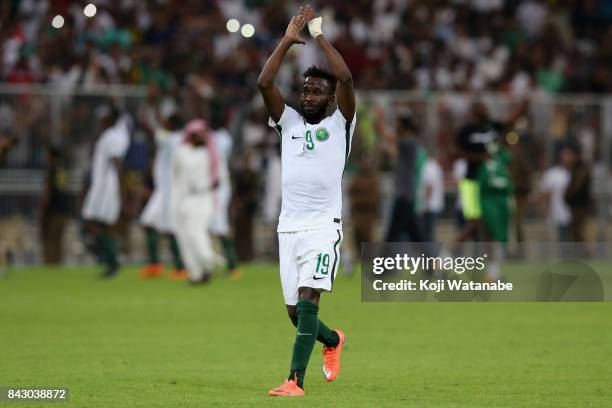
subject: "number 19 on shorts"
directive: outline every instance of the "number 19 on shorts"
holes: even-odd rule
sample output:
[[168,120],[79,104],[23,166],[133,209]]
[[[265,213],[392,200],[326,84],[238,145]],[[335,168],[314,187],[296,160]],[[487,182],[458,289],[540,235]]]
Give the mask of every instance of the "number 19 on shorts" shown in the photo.
[[329,254],[319,253],[317,256],[317,266],[316,264],[315,274],[326,275],[328,274],[329,270],[329,266],[330,258]]

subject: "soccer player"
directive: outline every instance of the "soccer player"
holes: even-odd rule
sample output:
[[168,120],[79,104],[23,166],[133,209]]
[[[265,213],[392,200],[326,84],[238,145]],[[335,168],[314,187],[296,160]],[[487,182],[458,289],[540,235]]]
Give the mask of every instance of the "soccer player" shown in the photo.
[[112,277],[116,275],[119,269],[118,252],[118,244],[112,233],[111,228],[118,220],[121,208],[121,194],[120,177],[123,159],[129,146],[129,137],[127,123],[119,117],[119,112],[114,107],[104,106],[99,109],[98,114],[101,119],[103,130],[95,145],[91,173],[91,185],[86,195],[82,209],[82,217],[85,221],[86,229],[93,238],[93,250],[100,260],[107,267],[102,277]]
[[190,284],[206,284],[212,276],[212,269],[220,259],[213,249],[209,230],[213,209],[213,190],[218,186],[218,161],[211,130],[205,121],[196,119],[189,122],[185,128],[185,141],[176,148],[173,161],[171,202],[175,234],[179,245],[180,251],[188,271]]
[[172,114],[166,121],[165,125],[154,130],[155,143],[157,149],[154,164],[153,175],[155,189],[145,207],[140,220],[145,230],[149,262],[139,274],[144,279],[160,276],[163,272],[164,267],[159,261],[159,239],[161,233],[168,236],[173,262],[175,268],[170,277],[176,280],[182,280],[187,278],[187,274],[184,268],[174,231],[171,209],[172,175],[172,165],[175,151],[177,147],[183,141],[182,121],[178,115]]
[[[292,18],[282,39],[266,63],[258,79],[258,85],[270,116],[269,125],[277,130],[281,138],[282,185],[282,205],[278,228],[281,285],[289,317],[297,330],[288,378],[282,385],[269,391],[270,396],[303,396],[305,372],[316,340],[322,341],[324,358],[323,371],[326,381],[333,381],[340,371],[340,353],[345,342],[345,334],[339,330],[331,330],[318,319],[320,292],[331,292],[339,261],[339,249],[342,239],[341,209],[342,205],[341,179],[350,148],[355,125],[355,100],[351,73],[340,55],[322,34],[322,20],[310,6],[300,7],[299,15]],[[274,81],[285,55],[293,44],[305,44],[299,35],[307,23],[309,32],[325,56],[331,72],[315,67],[305,70],[299,112],[286,105],[282,96]],[[338,109],[332,109],[336,101]]]
[[471,121],[458,131],[456,143],[461,155],[467,162],[467,169],[464,178],[458,182],[458,187],[465,224],[456,241],[462,243],[472,237],[476,237],[482,230],[482,213],[480,193],[480,186],[478,180],[478,174],[483,163],[489,159],[489,147],[500,143],[503,137],[503,132],[511,128],[516,121],[523,113],[528,104],[524,101],[512,110],[506,119],[500,122],[492,120],[486,106],[481,102],[473,103],[471,109]]
[[489,157],[480,167],[477,177],[480,194],[480,203],[484,232],[484,238],[487,243],[489,256],[488,268],[485,275],[485,279],[491,282],[501,278],[501,265],[508,240],[511,215],[510,203],[513,195],[514,189],[508,166],[513,157],[508,149],[493,144],[488,147]]
[[13,136],[4,136],[4,135],[0,133],[0,163],[1,165],[10,149],[14,147],[17,143],[17,139]]
[[478,180],[478,174],[481,167],[488,157],[487,147],[499,141],[503,125],[490,119],[486,106],[478,101],[472,105],[471,113],[472,121],[459,130],[456,141],[461,154],[467,161],[467,170],[464,178],[459,181],[458,188],[465,224],[456,241],[463,242],[476,236],[482,230],[482,211],[480,201],[480,186]]
[[[562,155],[560,153],[555,165],[545,171],[544,172],[540,181],[539,191],[542,196],[542,201],[547,203],[547,209],[546,213],[550,223],[556,227],[558,240],[560,242],[569,242],[569,228],[571,217],[570,209],[564,199],[564,195],[570,182],[570,172],[568,167],[566,167],[567,163],[561,162]],[[568,157],[565,153],[563,156]]]

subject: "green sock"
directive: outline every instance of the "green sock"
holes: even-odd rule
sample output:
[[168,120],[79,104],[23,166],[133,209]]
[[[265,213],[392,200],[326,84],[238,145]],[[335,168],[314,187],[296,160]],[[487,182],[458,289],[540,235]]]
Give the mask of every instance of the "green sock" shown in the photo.
[[237,266],[237,259],[234,246],[234,243],[232,239],[225,237],[221,237],[221,241],[225,257],[227,261],[227,270],[234,270]]
[[117,255],[118,248],[117,241],[109,235],[105,233],[99,235],[97,240],[97,244],[102,257],[103,262],[111,267],[115,267],[118,266],[118,262]]
[[106,264],[108,261],[108,254],[107,252],[104,238],[102,234],[95,236],[94,244],[94,248],[95,254],[98,259],[99,262]]
[[328,347],[334,347],[338,346],[340,340],[338,334],[334,331],[330,329],[324,323],[319,320],[317,340],[323,344]]
[[149,227],[145,227],[145,231],[147,251],[148,254],[149,264],[158,264],[159,262],[158,246],[159,240],[159,233],[154,229]]
[[107,237],[106,235],[107,244],[109,248],[109,256],[110,264],[114,266],[120,265],[119,264],[118,258],[119,250],[119,241],[112,237],[113,236],[108,235]]
[[318,334],[319,321],[317,316],[319,307],[315,304],[307,301],[299,301],[297,304],[297,311],[298,321],[296,337],[293,350],[289,379],[293,379],[297,374],[297,384],[303,389],[304,378],[307,366]]
[[[338,334],[334,331],[330,329],[320,320],[318,322],[318,331],[317,340],[323,344],[328,347],[336,347],[339,343],[339,339]],[[292,320],[292,324],[297,328],[297,323]]]
[[179,270],[183,270],[184,269],[184,265],[181,256],[177,241],[175,235],[171,235],[169,236],[170,242],[170,248],[173,260],[173,262],[175,269]]

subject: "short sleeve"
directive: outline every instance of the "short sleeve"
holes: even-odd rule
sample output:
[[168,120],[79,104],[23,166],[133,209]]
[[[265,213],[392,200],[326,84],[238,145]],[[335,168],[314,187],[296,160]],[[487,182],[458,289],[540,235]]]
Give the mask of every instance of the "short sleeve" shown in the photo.
[[344,134],[344,138],[337,140],[343,140],[343,144],[345,147],[345,161],[348,160],[351,151],[352,141],[356,123],[356,111],[350,124],[345,118],[339,109],[335,109],[337,110],[332,114],[331,118],[334,128],[340,131]]
[[456,141],[457,146],[464,150],[470,149],[469,148],[469,139],[470,129],[467,127],[462,127],[458,133],[455,141]]
[[437,177],[437,171],[434,164],[430,161],[428,161],[425,165],[423,172],[423,180],[424,184],[434,184]]
[[268,125],[273,128],[274,128],[281,134],[284,129],[288,129],[298,123],[300,122],[301,116],[296,110],[290,107],[285,104],[283,112],[278,122],[275,122],[272,117],[269,117]]
[[457,159],[453,164],[452,173],[455,180],[459,180],[465,176],[467,169],[467,163],[465,159]]
[[543,174],[539,187],[540,192],[547,193],[552,191],[554,189],[552,188],[553,182],[552,180],[553,174],[550,170],[546,172]]
[[348,135],[352,138],[355,129],[356,123],[356,111],[354,114],[351,122],[349,123],[345,118],[340,110],[341,109],[337,109],[332,116],[335,124],[346,131],[348,131]]
[[156,128],[154,132],[154,137],[155,141],[158,146],[168,139],[169,133],[168,131],[162,128]]

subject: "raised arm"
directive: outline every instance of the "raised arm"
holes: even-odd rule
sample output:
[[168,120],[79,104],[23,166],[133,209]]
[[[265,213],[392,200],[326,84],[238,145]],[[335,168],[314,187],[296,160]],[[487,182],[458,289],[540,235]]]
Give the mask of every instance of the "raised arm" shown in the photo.
[[303,29],[305,25],[305,20],[301,17],[293,17],[288,26],[285,35],[275,49],[264,66],[259,76],[257,83],[267,109],[270,115],[275,122],[279,121],[284,109],[284,100],[278,88],[274,83],[274,81],[282,63],[290,47],[294,44],[305,44],[299,34]]
[[310,5],[300,7],[299,12],[299,16],[303,17],[308,23],[309,31],[323,52],[325,56],[331,71],[337,79],[337,85],[336,96],[338,107],[345,119],[350,123],[355,115],[355,98],[352,78],[352,74],[341,56],[338,52],[324,36],[321,30],[322,17],[317,17],[316,13]]

